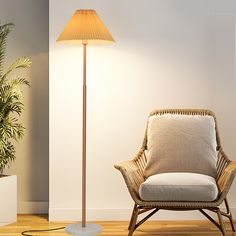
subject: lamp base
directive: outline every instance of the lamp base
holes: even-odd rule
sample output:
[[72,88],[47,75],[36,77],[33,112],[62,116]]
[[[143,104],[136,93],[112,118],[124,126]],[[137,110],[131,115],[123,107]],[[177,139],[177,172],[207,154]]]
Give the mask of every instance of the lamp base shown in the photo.
[[94,236],[102,232],[102,227],[100,225],[94,224],[86,224],[86,227],[82,227],[82,224],[78,223],[80,224],[71,224],[66,227],[65,231],[70,234],[77,236]]

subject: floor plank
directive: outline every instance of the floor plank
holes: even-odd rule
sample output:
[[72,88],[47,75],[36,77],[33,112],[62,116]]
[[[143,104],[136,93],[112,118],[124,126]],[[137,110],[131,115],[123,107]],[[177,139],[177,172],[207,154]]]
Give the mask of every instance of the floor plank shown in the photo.
[[[187,236],[221,236],[221,234],[216,227],[207,221],[148,221],[135,231],[134,236]],[[20,236],[22,231],[26,230],[39,229],[47,229],[61,227],[65,226],[69,223],[74,223],[72,222],[48,222],[47,215],[19,215],[17,223],[2,227],[0,227],[0,236]],[[101,222],[95,222],[103,226],[103,231],[99,236],[127,236],[128,232],[127,227],[129,222],[125,221],[105,221]],[[57,231],[48,232],[40,233],[32,233],[33,235],[54,236],[69,236],[64,230],[59,230]],[[229,223],[227,225],[228,236],[236,236],[236,234],[231,231]]]

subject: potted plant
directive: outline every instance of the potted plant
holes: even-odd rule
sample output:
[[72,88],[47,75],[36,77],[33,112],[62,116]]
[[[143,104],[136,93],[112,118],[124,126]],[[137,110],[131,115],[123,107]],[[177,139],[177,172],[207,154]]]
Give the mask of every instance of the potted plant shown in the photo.
[[31,61],[29,57],[21,57],[15,60],[9,67],[5,69],[4,65],[6,53],[7,38],[14,26],[11,22],[6,24],[0,24],[0,193],[1,197],[0,206],[0,225],[6,223],[10,223],[15,221],[17,212],[16,207],[17,203],[16,194],[16,176],[8,176],[3,174],[3,171],[16,159],[16,153],[14,143],[23,137],[25,128],[19,119],[24,107],[22,100],[22,96],[21,85],[29,85],[29,81],[16,73],[16,70],[21,69],[26,69],[30,67]]

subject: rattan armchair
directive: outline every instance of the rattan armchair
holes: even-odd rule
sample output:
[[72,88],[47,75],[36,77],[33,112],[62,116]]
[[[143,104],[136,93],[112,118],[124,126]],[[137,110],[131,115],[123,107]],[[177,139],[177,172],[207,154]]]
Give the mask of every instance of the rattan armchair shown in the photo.
[[[227,199],[227,195],[236,173],[236,163],[228,159],[221,146],[216,120],[214,113],[208,110],[184,109],[174,110],[158,110],[151,112],[150,116],[161,114],[174,114],[211,116],[215,119],[216,129],[217,149],[219,152],[217,164],[217,181],[219,192],[218,197],[215,201],[209,202],[172,202],[158,201],[160,202],[152,201],[143,201],[139,195],[139,186],[145,181],[144,170],[147,163],[146,153],[147,147],[147,130],[146,130],[143,144],[140,150],[133,160],[125,161],[115,165],[115,168],[119,170],[122,174],[130,194],[134,202],[134,206],[128,229],[129,229],[128,235],[131,236],[136,229],[143,223],[158,211],[162,209],[169,210],[178,210],[182,211],[189,210],[198,210],[216,226],[222,233],[222,235],[227,236],[227,234],[222,217],[223,216],[227,217],[231,224],[232,230],[235,231],[233,223],[233,219],[230,210]],[[219,221],[219,223],[212,218],[205,210],[208,210],[217,214]],[[150,211],[152,211],[149,214],[137,223],[138,215]],[[219,207],[223,201],[225,204],[226,212],[223,212]]]

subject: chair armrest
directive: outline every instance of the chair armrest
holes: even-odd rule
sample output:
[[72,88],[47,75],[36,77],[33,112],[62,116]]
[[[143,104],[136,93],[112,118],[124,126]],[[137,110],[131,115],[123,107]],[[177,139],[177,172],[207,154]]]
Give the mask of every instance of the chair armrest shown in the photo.
[[135,156],[133,160],[124,161],[116,164],[113,166],[120,171],[123,176],[124,179],[128,189],[131,195],[135,202],[139,201],[140,200],[139,193],[139,189],[140,185],[144,182],[145,179],[143,174],[144,166],[145,168],[146,159],[143,148],[136,156]]
[[228,165],[227,166],[222,172],[218,180],[218,185],[221,197],[225,198],[233,181],[236,174],[236,162],[234,161],[229,161]]

